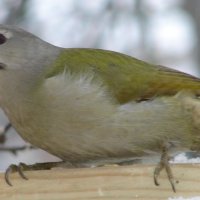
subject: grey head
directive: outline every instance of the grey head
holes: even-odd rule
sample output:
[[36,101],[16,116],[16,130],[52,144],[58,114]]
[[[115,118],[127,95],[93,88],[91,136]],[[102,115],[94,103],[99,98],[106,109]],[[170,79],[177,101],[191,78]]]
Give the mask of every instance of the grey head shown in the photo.
[[56,54],[58,50],[58,48],[40,39],[34,35],[28,32],[27,32],[20,28],[14,26],[4,25],[0,25],[0,68],[9,69],[19,69],[23,68],[24,70],[29,67],[30,68],[34,66],[36,67],[40,67],[35,64],[41,63],[42,65],[46,61],[50,60],[52,55]]
[[19,93],[22,92],[37,81],[37,79],[44,70],[45,68],[50,66],[52,62],[56,59],[61,49],[50,44],[44,41],[30,33],[27,32],[20,28],[14,26],[6,25],[0,25],[0,97],[2,95],[6,96],[8,92],[10,97],[12,96],[10,94],[16,91]]

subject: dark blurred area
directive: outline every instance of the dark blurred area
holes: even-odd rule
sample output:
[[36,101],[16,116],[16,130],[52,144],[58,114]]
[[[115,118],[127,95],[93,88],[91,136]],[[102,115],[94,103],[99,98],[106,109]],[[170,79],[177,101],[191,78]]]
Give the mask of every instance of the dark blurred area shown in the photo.
[[[26,30],[55,45],[66,47],[77,47],[98,48],[107,49],[124,53],[152,63],[165,65],[200,77],[200,14],[199,10],[200,6],[200,1],[196,0],[187,1],[183,0],[97,0],[93,1],[89,0],[25,0],[0,0],[0,23],[16,25]],[[4,170],[9,164],[21,162],[31,163],[49,161],[54,161],[58,159],[40,150],[25,150],[21,150],[15,155],[9,152],[0,151],[0,169]],[[1,142],[0,147],[24,146],[23,140],[11,129],[6,135],[5,142]],[[8,121],[5,116],[1,112],[0,124],[2,127],[6,125]]]

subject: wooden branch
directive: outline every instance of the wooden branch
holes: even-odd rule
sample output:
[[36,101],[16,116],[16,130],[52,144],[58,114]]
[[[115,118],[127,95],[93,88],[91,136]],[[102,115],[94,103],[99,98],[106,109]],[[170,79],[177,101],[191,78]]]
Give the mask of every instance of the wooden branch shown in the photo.
[[55,169],[47,171],[42,171],[26,172],[26,176],[30,177],[28,181],[21,179],[17,173],[13,174],[10,176],[13,186],[11,187],[6,184],[4,180],[4,174],[0,173],[0,199],[5,200],[82,200],[95,200],[99,199],[110,200],[131,200],[135,199],[142,200],[163,200],[175,197],[187,197],[200,196],[200,164],[180,164],[178,165],[171,165],[176,180],[178,180],[176,184],[177,193],[173,192],[167,179],[165,171],[162,172],[159,180],[160,182],[160,186],[155,186],[153,182],[153,172],[155,166],[151,165],[116,166],[112,166],[95,168],[71,169]]

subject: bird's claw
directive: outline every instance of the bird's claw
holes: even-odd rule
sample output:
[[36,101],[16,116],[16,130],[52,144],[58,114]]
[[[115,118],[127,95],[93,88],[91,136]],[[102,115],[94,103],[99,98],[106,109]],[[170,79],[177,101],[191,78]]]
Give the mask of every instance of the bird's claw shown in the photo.
[[8,167],[5,173],[5,180],[8,185],[12,186],[12,184],[10,180],[10,174],[16,172],[18,172],[21,178],[25,180],[29,180],[28,179],[24,174],[23,171],[26,166],[24,163],[20,163],[19,165],[15,165],[13,164]]
[[154,172],[154,183],[157,187],[158,186],[160,185],[158,181],[158,179],[160,172],[164,169],[165,169],[168,177],[168,179],[171,185],[173,191],[176,192],[175,183],[174,185],[174,180],[171,168],[170,169],[169,160],[168,152],[167,150],[169,149],[164,146],[163,149],[162,156],[161,154],[161,159],[159,163],[155,169]]
[[158,186],[160,185],[158,181],[158,173],[157,175],[156,170],[155,168],[154,175],[154,183],[157,187]]
[[52,162],[42,163],[38,163],[31,165],[27,165],[23,163],[21,163],[18,165],[10,165],[7,169],[5,173],[5,180],[8,185],[12,186],[12,184],[9,178],[10,174],[16,172],[18,172],[21,178],[27,180],[29,179],[24,175],[24,173],[22,172],[27,171],[44,170],[50,170],[51,168],[58,167],[63,167],[70,168],[72,167],[71,163],[64,161],[61,161],[57,162]]

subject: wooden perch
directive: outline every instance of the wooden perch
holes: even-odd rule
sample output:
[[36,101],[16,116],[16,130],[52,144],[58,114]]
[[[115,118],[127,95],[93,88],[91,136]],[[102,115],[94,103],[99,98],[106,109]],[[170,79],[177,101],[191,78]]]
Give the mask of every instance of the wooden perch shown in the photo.
[[11,187],[6,184],[4,180],[4,174],[0,173],[0,199],[3,200],[76,200],[95,200],[99,199],[110,200],[131,200],[135,199],[142,200],[165,200],[169,198],[178,197],[182,196],[186,198],[196,196],[200,196],[200,164],[187,164],[171,165],[176,180],[178,180],[176,184],[177,193],[173,192],[167,179],[165,171],[162,172],[159,179],[160,183],[159,187],[155,186],[153,182],[153,172],[155,166],[151,165],[139,165],[127,166],[111,166],[95,168],[71,169],[55,169],[47,171],[24,172],[29,179],[28,181],[21,179],[17,173],[13,174],[10,176],[13,186]]

